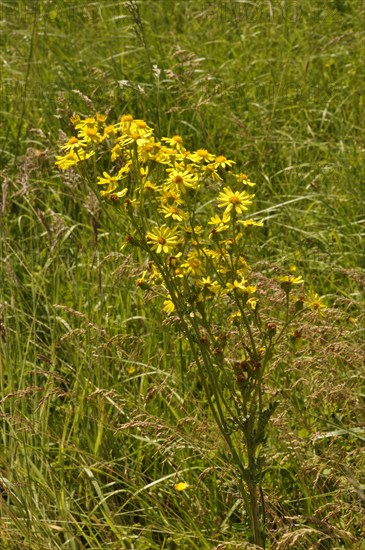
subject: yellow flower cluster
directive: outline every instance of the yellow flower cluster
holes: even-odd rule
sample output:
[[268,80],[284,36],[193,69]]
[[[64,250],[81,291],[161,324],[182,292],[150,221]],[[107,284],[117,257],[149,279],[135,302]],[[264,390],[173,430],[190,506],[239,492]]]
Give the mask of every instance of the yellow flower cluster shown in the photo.
[[57,157],[56,164],[62,171],[84,162],[92,157],[95,183],[102,188],[100,195],[120,210],[122,216],[129,218],[131,230],[126,243],[138,246],[148,252],[153,261],[152,268],[136,281],[143,288],[159,285],[165,294],[164,311],[170,315],[178,304],[188,304],[202,312],[207,301],[228,305],[228,319],[238,315],[237,307],[255,310],[257,305],[256,286],[247,281],[249,270],[245,255],[245,246],[253,228],[262,225],[261,221],[245,218],[254,197],[249,191],[255,185],[246,174],[234,172],[235,162],[220,154],[216,155],[205,149],[190,151],[185,148],[181,135],[159,139],[154,135],[154,130],[144,120],[136,119],[131,115],[123,115],[117,123],[108,125],[104,114],[82,119],[77,114],[71,118],[75,133],[61,148],[65,154]]

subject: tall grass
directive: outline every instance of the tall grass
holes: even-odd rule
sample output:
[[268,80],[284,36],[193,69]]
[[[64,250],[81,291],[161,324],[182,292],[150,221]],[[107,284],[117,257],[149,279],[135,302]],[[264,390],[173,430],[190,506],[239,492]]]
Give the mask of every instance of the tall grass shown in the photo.
[[[330,308],[319,329],[309,319],[294,330],[291,348],[283,350],[273,366],[267,390],[280,396],[268,445],[265,493],[270,548],[362,548],[364,531],[364,427],[363,326],[364,108],[364,7],[362,1],[290,2],[161,2],[7,1],[0,1],[1,14],[1,233],[0,358],[1,379],[0,546],[5,549],[218,549],[251,548],[242,507],[202,390],[194,374],[193,360],[186,345],[168,326],[163,326],[153,301],[145,300],[134,285],[134,274],[144,269],[120,251],[121,238],[109,218],[75,175],[60,176],[53,163],[59,141],[69,132],[69,116],[74,112],[109,111],[111,120],[128,111],[155,124],[157,134],[183,133],[190,149],[203,146],[236,159],[257,183],[257,202],[266,224],[253,245],[250,261],[262,269],[284,272],[294,265],[313,288],[325,295]],[[190,487],[178,493],[173,486],[184,480]]]

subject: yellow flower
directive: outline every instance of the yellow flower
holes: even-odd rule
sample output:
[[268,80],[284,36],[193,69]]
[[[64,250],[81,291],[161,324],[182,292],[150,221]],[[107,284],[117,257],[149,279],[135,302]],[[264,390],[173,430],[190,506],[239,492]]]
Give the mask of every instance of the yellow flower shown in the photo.
[[203,272],[203,263],[197,252],[192,251],[188,255],[186,261],[181,264],[181,267],[185,269],[187,274],[191,274],[194,276],[202,276]]
[[138,132],[141,135],[151,134],[153,133],[153,129],[149,127],[145,121],[143,120],[135,119],[131,124],[131,134],[134,131]]
[[205,161],[207,162],[211,162],[215,160],[215,156],[205,149],[198,149],[198,150],[188,156],[189,159],[196,163],[200,163]]
[[227,321],[231,323],[237,323],[237,322],[241,317],[242,316],[240,311],[237,311],[233,313],[228,317]]
[[159,190],[159,187],[153,182],[147,179],[147,180],[144,181],[143,186],[143,191],[146,192],[153,192],[153,193]]
[[185,225],[181,227],[181,228],[185,235],[186,240],[187,239],[192,239],[200,234],[204,231],[203,227],[199,225],[194,225],[194,228],[190,225]]
[[152,136],[147,139],[149,140],[144,140],[143,142],[139,142],[138,153],[138,158],[141,163],[145,163],[151,160],[156,160],[156,157],[162,145],[154,140],[156,139]]
[[100,195],[105,198],[113,201],[117,201],[121,198],[125,196],[128,191],[128,188],[124,188],[123,190],[116,192],[114,187],[114,189],[108,190],[104,190],[100,192]]
[[81,121],[81,119],[79,115],[77,114],[73,114],[70,118],[70,122],[75,126]]
[[243,283],[247,282],[243,278],[240,282],[236,280],[235,279],[233,283],[228,282],[227,284],[226,282],[226,287],[228,291],[229,292],[233,291],[234,292],[245,292],[246,288],[245,284]]
[[78,134],[79,138],[85,140],[89,143],[90,142],[98,142],[102,141],[103,137],[99,132],[99,128],[98,121],[93,117],[88,117],[75,125],[75,128],[78,129]]
[[180,482],[176,484],[175,483],[174,487],[176,491],[180,492],[185,490],[190,486],[185,482]]
[[124,116],[123,114],[120,120],[119,127],[122,131],[122,132],[127,133],[129,132],[130,126],[133,120],[134,120],[133,116],[129,114],[125,114]]
[[244,211],[248,210],[248,205],[252,204],[252,199],[255,195],[250,195],[244,191],[242,192],[236,191],[234,193],[230,187],[225,187],[224,192],[220,192],[218,199],[218,207],[225,208],[225,212],[229,213],[233,208],[237,214],[241,214]]
[[302,276],[295,277],[293,276],[288,275],[286,276],[282,276],[277,278],[277,279],[280,283],[281,288],[282,288],[288,295],[290,291],[292,286],[298,284],[303,284],[304,282]]
[[80,140],[75,136],[71,136],[68,140],[66,144],[61,147],[62,150],[69,151],[73,151],[81,147],[85,147],[87,145],[86,140]]
[[181,151],[184,150],[183,143],[183,138],[179,135],[175,135],[171,138],[167,138],[167,137],[162,138],[162,141],[166,142],[169,146],[177,150],[177,151]]
[[202,288],[203,290],[207,290],[213,294],[217,294],[219,293],[221,289],[219,283],[216,281],[212,281],[210,276],[206,276],[208,277],[202,277],[202,279],[198,281],[198,286]]
[[168,186],[164,186],[161,191],[161,202],[162,204],[178,206],[182,204],[181,196],[178,191],[177,189],[172,189]]
[[228,225],[225,225],[230,221],[230,217],[229,213],[225,212],[224,211],[222,218],[217,214],[211,217],[208,223],[210,225],[214,225],[218,227],[223,226],[225,226],[225,228],[228,228]]
[[254,310],[255,310],[257,305],[258,299],[253,297],[247,300],[246,304],[250,305],[251,309]]
[[226,212],[224,212],[222,217],[221,219],[219,215],[216,215],[212,216],[208,222],[209,225],[213,225],[216,227],[213,227],[209,234],[209,239],[213,239],[214,241],[217,237],[217,234],[224,231],[229,228],[228,222],[230,221],[230,215]]
[[116,175],[112,176],[108,174],[108,173],[104,171],[102,176],[98,176],[97,185],[108,185],[107,193],[110,193],[115,190],[118,186],[118,182],[129,173],[132,163],[128,162],[125,166],[120,169]]
[[169,314],[170,313],[171,313],[175,310],[175,306],[171,299],[170,295],[164,302],[164,304],[163,311]]
[[252,187],[256,185],[256,183],[250,181],[248,176],[247,175],[243,173],[239,173],[238,176],[236,173],[235,177],[239,184],[250,186]]
[[286,275],[288,276],[282,276],[277,278],[278,281],[282,284],[292,285],[297,284],[303,284],[304,282],[302,276],[294,277],[295,276],[290,276]]
[[149,281],[146,279],[147,275],[147,271],[143,271],[141,277],[140,277],[135,280],[135,284],[136,286],[141,288],[144,290],[146,290],[150,288]]
[[110,137],[114,137],[116,133],[116,129],[114,125],[110,125],[106,127],[105,127],[103,131],[102,141]]
[[188,170],[181,171],[174,169],[166,169],[169,174],[167,182],[166,180],[166,185],[173,189],[180,190],[183,194],[186,190],[186,188],[192,188],[196,186],[198,182],[198,178],[196,174],[191,174]]
[[120,144],[118,143],[117,143],[112,147],[111,152],[111,161],[114,162],[122,153],[122,148]]
[[304,300],[304,304],[312,310],[317,311],[320,315],[324,315],[322,310],[327,309],[327,307],[324,303],[322,298],[316,293],[312,291],[309,291],[305,299]]
[[101,124],[105,123],[106,120],[108,115],[103,114],[99,113],[97,113],[96,118],[97,122],[101,123]]
[[56,159],[57,159],[55,163],[60,169],[65,170],[79,163],[80,162],[88,159],[95,154],[95,151],[91,151],[90,153],[86,153],[81,149],[76,152],[71,150],[67,155],[63,156],[57,156]]
[[179,209],[172,205],[164,205],[158,210],[162,213],[165,214],[164,218],[167,218],[171,217],[172,219],[180,222],[189,218],[188,214]]
[[229,160],[224,156],[222,155],[220,155],[215,158],[214,163],[215,166],[225,168],[230,167],[234,164],[236,164],[235,161]]
[[152,250],[156,251],[158,254],[162,252],[169,253],[178,245],[180,241],[175,229],[171,229],[165,225],[160,226],[162,227],[157,227],[152,230],[146,234],[146,238],[149,245],[151,245]]
[[264,225],[262,220],[258,222],[257,222],[253,220],[250,219],[246,220],[238,220],[238,223],[242,225],[242,226],[246,228],[259,227],[263,227],[263,225]]
[[149,127],[145,121],[137,119],[133,119],[132,115],[124,115],[121,120],[119,127],[123,133],[122,139],[124,144],[129,144],[139,140],[142,138],[147,143],[149,139],[153,133],[153,129]]
[[110,176],[108,173],[104,171],[103,173],[103,177],[98,175],[98,179],[97,184],[99,185],[103,185],[108,184],[110,188],[111,188],[115,189],[120,179],[119,175],[114,176]]
[[214,163],[210,163],[208,164],[207,164],[202,167],[204,171],[204,178],[211,179],[217,181],[223,181],[217,170],[218,166]]

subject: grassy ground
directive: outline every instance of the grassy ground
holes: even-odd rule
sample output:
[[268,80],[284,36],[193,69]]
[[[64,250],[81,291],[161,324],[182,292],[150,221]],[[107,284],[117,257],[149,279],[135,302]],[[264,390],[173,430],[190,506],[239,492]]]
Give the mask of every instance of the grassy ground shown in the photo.
[[[302,337],[274,361],[267,388],[281,396],[267,448],[265,494],[269,548],[321,549],[364,548],[364,427],[363,314],[364,256],[363,252],[364,182],[364,5],[362,0],[241,2],[227,1],[205,2],[161,0],[144,2],[41,0],[1,0],[1,221],[0,367],[1,371],[0,545],[4,550],[105,549],[231,549],[251,547],[232,473],[224,462],[224,449],[201,392],[185,342],[161,324],[159,310],[135,289],[134,272],[138,270],[120,250],[121,237],[95,199],[72,173],[61,174],[54,168],[54,155],[69,129],[71,113],[109,112],[111,121],[128,111],[150,122],[158,135],[183,134],[190,150],[201,146],[235,159],[257,184],[256,206],[266,221],[253,246],[251,264],[288,270],[293,264],[315,290],[326,296],[329,309],[319,328],[308,321],[299,327]],[[182,480],[190,484],[187,490],[178,494],[173,485]]]

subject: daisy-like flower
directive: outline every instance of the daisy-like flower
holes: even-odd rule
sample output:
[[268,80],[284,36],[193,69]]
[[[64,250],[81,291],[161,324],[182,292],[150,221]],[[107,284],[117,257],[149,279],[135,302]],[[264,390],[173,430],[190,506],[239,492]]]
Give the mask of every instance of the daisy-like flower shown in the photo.
[[124,133],[129,133],[129,131],[131,124],[134,119],[134,117],[133,116],[129,114],[125,114],[124,116],[123,114],[120,120],[119,127],[122,131]]
[[88,159],[95,154],[95,151],[91,151],[90,153],[86,153],[81,149],[77,151],[70,151],[67,155],[63,156],[57,156],[56,159],[57,159],[55,163],[61,170],[65,170],[79,163],[80,162]]
[[162,227],[156,227],[150,232],[146,233],[146,238],[149,245],[151,246],[152,250],[156,251],[158,254],[162,252],[169,253],[179,244],[180,240],[178,236],[175,229],[171,229],[165,225],[160,226]]
[[125,176],[126,170],[128,174],[128,169],[124,167],[114,176],[110,176],[107,172],[103,171],[103,177],[98,175],[97,185],[107,185],[108,187],[99,193],[102,197],[114,200],[118,200],[118,199],[123,197],[127,192],[127,187],[121,191],[117,192],[119,181]]
[[141,142],[138,148],[138,158],[141,163],[145,163],[151,160],[156,160],[156,157],[161,147],[160,142],[156,142],[154,137],[152,136],[147,139],[149,140]]
[[162,188],[161,192],[161,196],[160,199],[162,204],[166,205],[170,205],[179,206],[183,203],[181,196],[178,189],[174,189],[166,185]]
[[115,176],[112,176],[108,174],[108,173],[104,171],[103,173],[103,177],[98,175],[98,179],[97,184],[99,185],[103,185],[108,184],[109,187],[115,189],[118,184],[118,181],[121,179],[119,173]]
[[143,136],[149,136],[153,133],[153,129],[147,125],[147,123],[143,120],[135,119],[131,124],[130,129],[130,134],[137,133],[142,137]]
[[215,160],[215,156],[205,149],[198,149],[198,150],[189,155],[187,157],[195,163],[199,164],[203,162],[211,162]]
[[166,142],[169,146],[178,151],[186,150],[185,149],[183,145],[183,138],[179,135],[175,135],[171,138],[164,137],[163,136],[162,141]]
[[165,146],[160,144],[160,147],[157,153],[154,158],[155,161],[160,164],[167,165],[171,166],[172,165],[177,154],[178,154],[176,150],[172,148],[169,148]]
[[75,128],[78,129],[78,137],[83,140],[87,141],[87,143],[94,142],[98,142],[102,141],[103,137],[99,132],[99,125],[97,120],[93,117],[88,117],[75,125]]
[[327,309],[327,307],[324,303],[322,298],[316,293],[310,290],[304,300],[304,304],[312,310],[317,311],[320,316],[324,315],[323,314],[323,310]]
[[208,222],[209,225],[213,225],[214,226],[211,230],[209,234],[209,239],[216,240],[218,236],[218,233],[220,233],[224,231],[229,228],[228,222],[230,221],[230,217],[229,213],[225,212],[224,211],[222,218],[217,214],[217,215],[212,216]]
[[214,162],[205,165],[200,168],[204,171],[203,174],[203,178],[208,179],[210,179],[214,181],[223,181],[222,177],[221,177],[217,171],[218,167]]
[[149,127],[145,121],[136,119],[138,120],[133,119],[132,121],[121,122],[120,126],[123,132],[123,134],[120,139],[124,145],[129,145],[136,142],[138,146],[148,142],[153,133],[153,129]]
[[216,281],[212,281],[210,276],[206,276],[208,277],[202,277],[198,282],[198,286],[200,287],[204,290],[208,291],[213,294],[217,294],[220,292],[221,288],[218,282]]
[[233,291],[234,292],[244,292],[246,289],[246,285],[245,287],[246,280],[242,278],[240,282],[236,280],[235,279],[233,283],[227,282],[226,285],[227,291],[229,292]]
[[187,274],[191,274],[194,276],[199,276],[199,277],[203,275],[203,263],[201,258],[197,252],[193,251],[188,253],[188,255],[185,262],[182,263],[181,266]]
[[285,276],[277,277],[278,282],[280,282],[280,285],[283,290],[288,294],[290,292],[291,288],[293,285],[302,284],[304,283],[302,276],[295,277],[293,276],[287,275]]
[[100,113],[97,113],[96,118],[97,122],[101,123],[99,124],[104,124],[106,120],[108,115]]
[[230,168],[233,164],[237,164],[232,160],[228,160],[225,156],[221,155],[217,155],[214,161],[214,165],[217,167],[226,168]]
[[225,212],[228,213],[234,210],[238,214],[240,214],[248,209],[248,207],[252,202],[254,195],[249,195],[246,191],[241,192],[237,191],[234,193],[230,187],[225,187],[223,192],[220,192],[218,198],[218,207],[225,208]]
[[256,185],[256,183],[250,181],[249,177],[246,174],[242,173],[238,173],[240,174],[236,174],[235,177],[238,183],[239,183],[242,185],[246,185],[252,187]]
[[188,219],[188,214],[179,209],[172,205],[164,205],[158,210],[162,213],[165,214],[164,218],[168,218],[170,217],[174,220],[181,222],[184,220]]
[[167,172],[169,173],[168,180],[166,180],[165,185],[173,189],[173,188],[177,189],[184,194],[187,188],[195,188],[198,182],[198,178],[196,174],[192,174],[187,170],[181,171],[174,169],[168,169]]
[[154,193],[158,191],[159,189],[158,185],[148,179],[143,182],[143,192],[147,192],[146,193],[150,192]]
[[119,191],[116,192],[114,187],[114,189],[109,190],[102,190],[100,193],[101,196],[105,198],[113,201],[117,201],[121,198],[125,196],[128,191],[128,188],[124,188],[123,190]]
[[81,140],[75,136],[71,136],[68,140],[66,144],[61,147],[62,150],[69,151],[73,151],[77,149],[85,147],[87,144],[86,140]]
[[208,223],[210,225],[215,225],[216,227],[225,226],[225,229],[229,227],[228,225],[227,225],[230,220],[230,216],[228,212],[224,212],[222,218],[217,214],[211,217]]
[[80,123],[81,119],[81,117],[77,114],[73,114],[70,118],[70,122],[75,126],[79,123]]
[[116,129],[114,125],[109,125],[103,129],[102,141],[110,137],[115,137],[116,133]]

